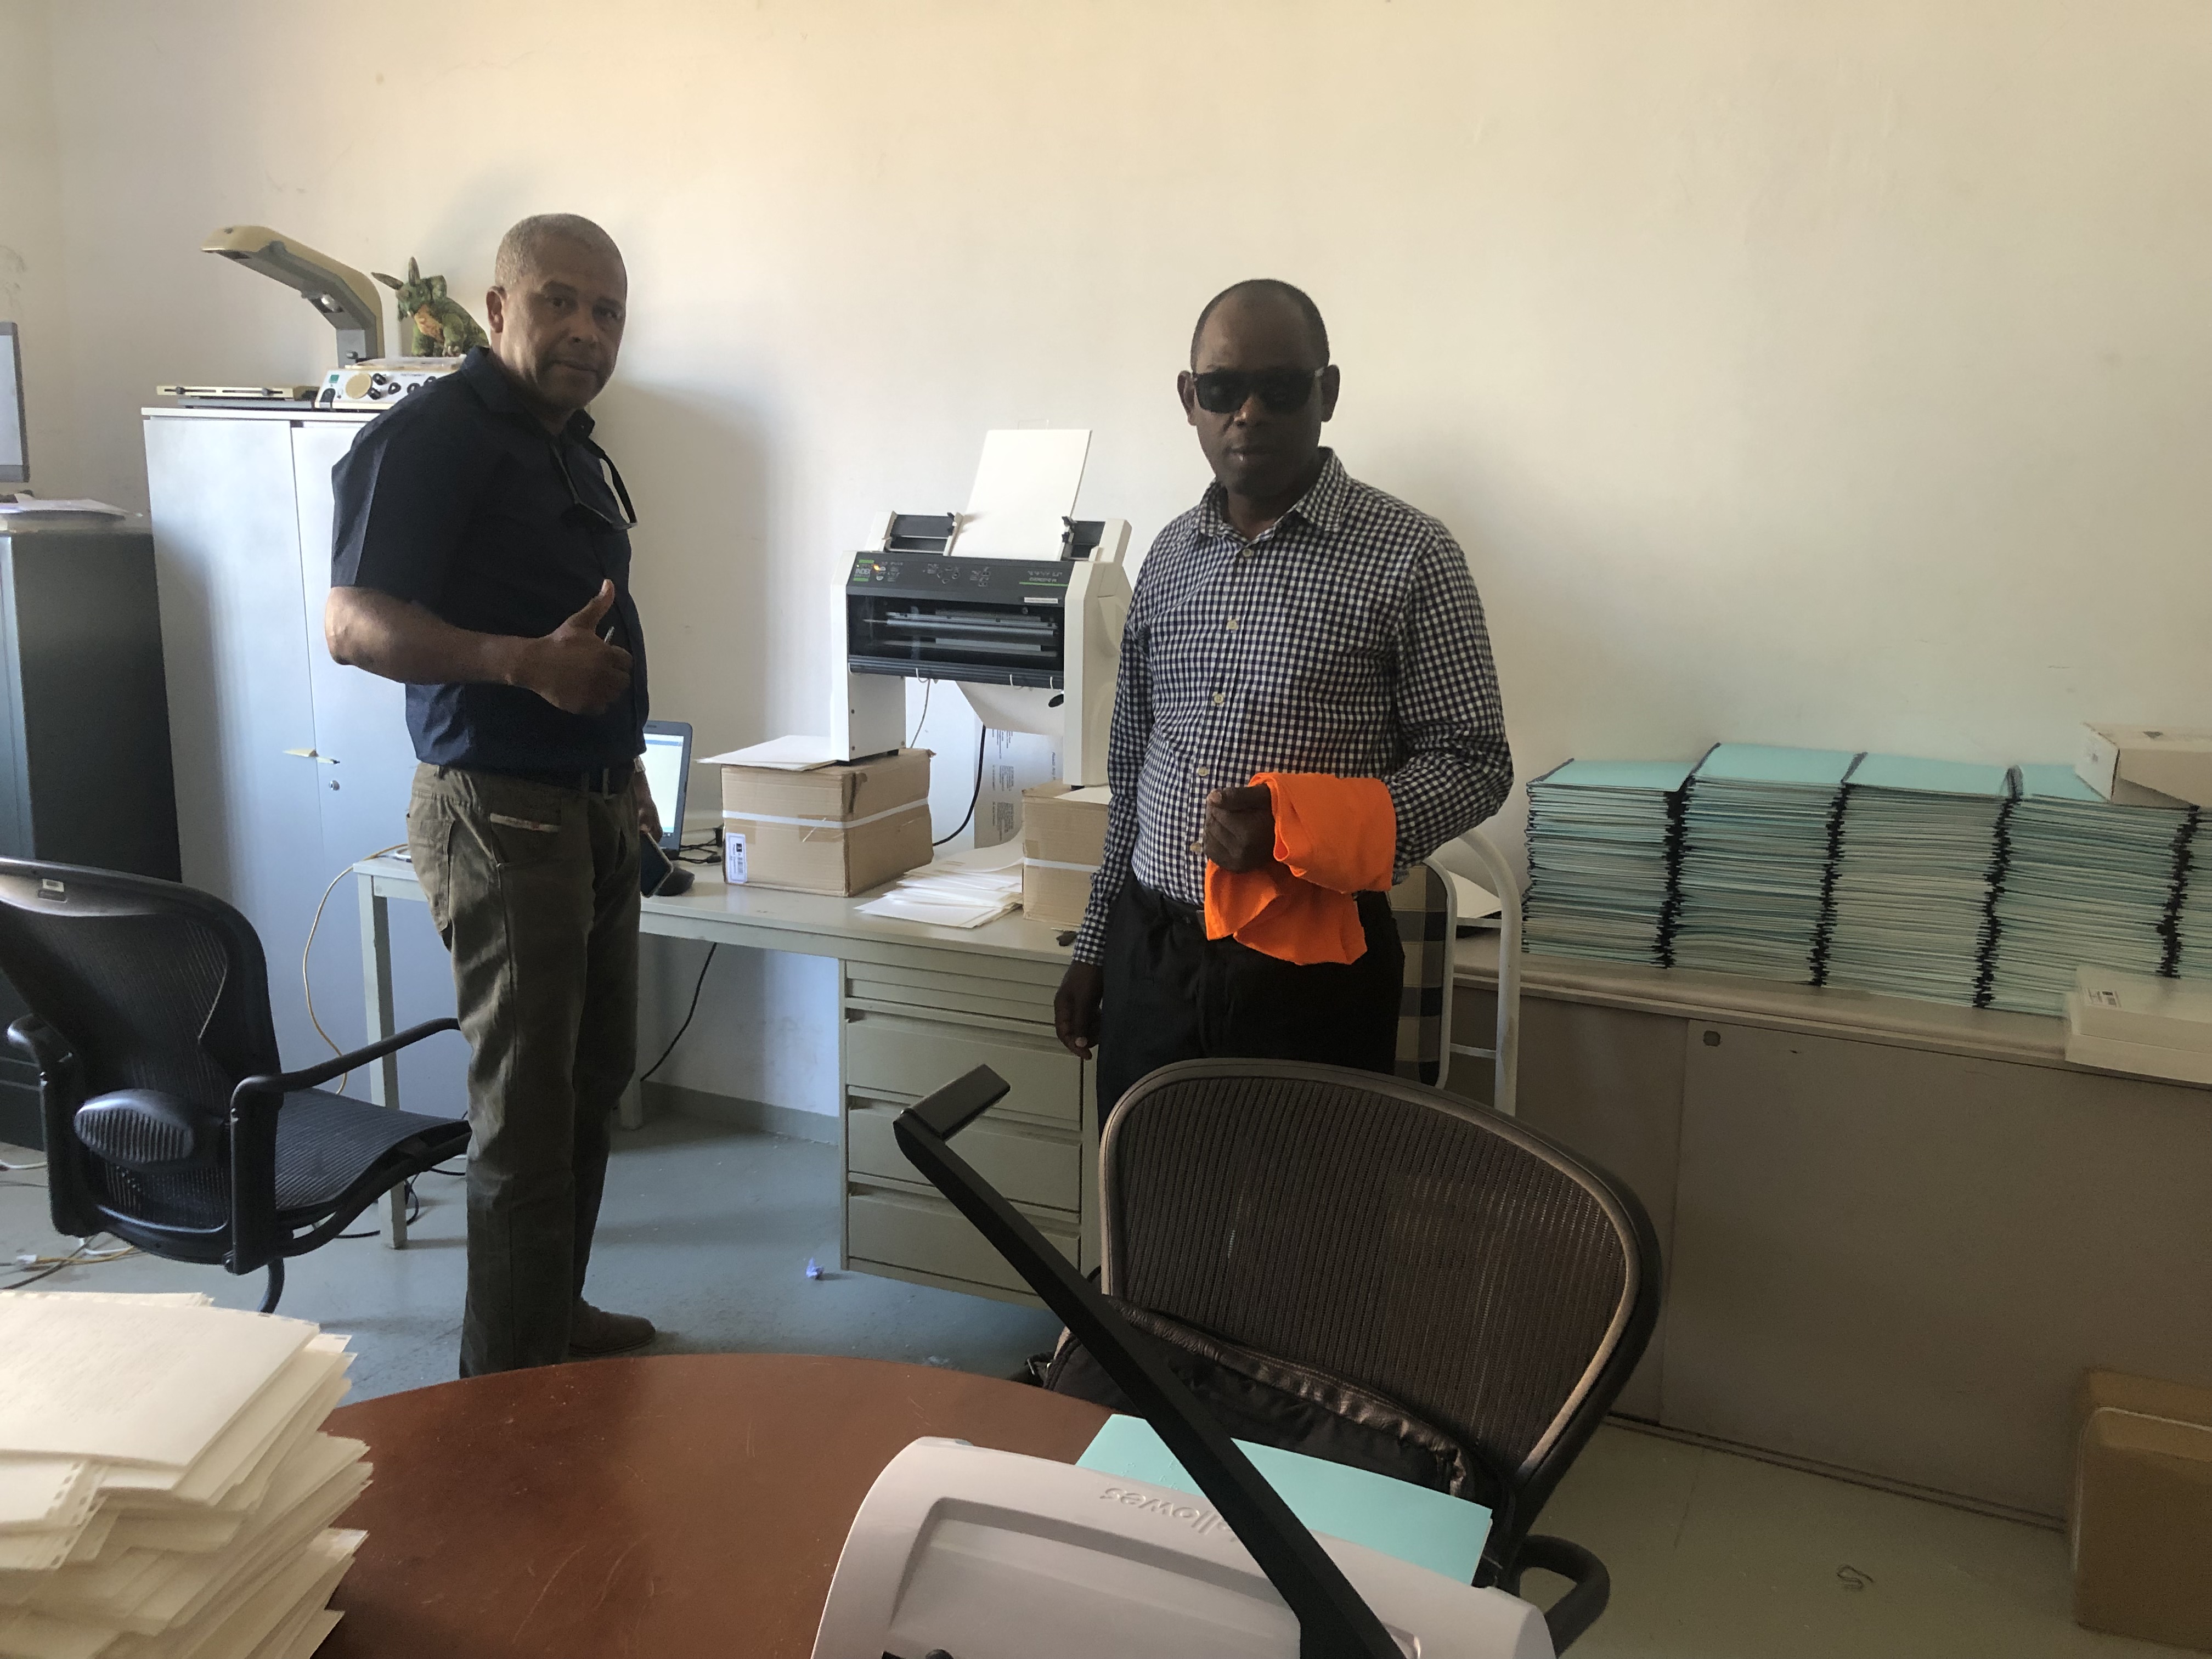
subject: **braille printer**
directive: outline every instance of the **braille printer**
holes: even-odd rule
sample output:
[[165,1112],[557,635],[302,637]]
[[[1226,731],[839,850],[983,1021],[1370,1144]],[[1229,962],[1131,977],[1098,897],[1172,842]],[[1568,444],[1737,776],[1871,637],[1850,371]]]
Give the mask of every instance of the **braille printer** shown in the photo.
[[[1089,433],[992,432],[968,514],[883,514],[869,524],[859,550],[840,566],[844,579],[838,625],[839,686],[833,700],[833,757],[849,760],[899,747],[906,739],[904,679],[921,678],[956,683],[987,728],[1044,734],[1060,748],[1060,777],[1072,785],[1103,784],[1119,649],[1131,591],[1123,561],[1130,534],[1127,520],[1069,518]],[[1027,489],[1026,499],[998,507],[990,487],[994,471]]]

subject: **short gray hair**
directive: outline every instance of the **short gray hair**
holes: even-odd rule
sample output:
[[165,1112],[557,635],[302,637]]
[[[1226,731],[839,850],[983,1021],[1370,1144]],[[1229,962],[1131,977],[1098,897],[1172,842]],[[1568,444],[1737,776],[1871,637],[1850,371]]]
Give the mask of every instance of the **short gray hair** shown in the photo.
[[495,285],[505,291],[518,288],[540,266],[548,243],[565,240],[610,258],[627,272],[618,246],[605,229],[589,219],[570,213],[537,214],[521,220],[507,231],[499,246],[495,264]]

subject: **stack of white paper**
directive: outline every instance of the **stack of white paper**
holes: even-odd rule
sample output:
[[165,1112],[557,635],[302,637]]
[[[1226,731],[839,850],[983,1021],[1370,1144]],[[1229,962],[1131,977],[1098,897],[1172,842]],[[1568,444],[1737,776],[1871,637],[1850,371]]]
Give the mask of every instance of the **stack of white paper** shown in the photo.
[[1854,753],[1729,744],[1713,749],[1694,774],[1685,804],[1683,844],[1678,880],[1680,905],[1672,946],[1675,966],[1804,982],[1811,981],[1830,852],[1831,827]]
[[2147,975],[2159,972],[2166,945],[2161,928],[2172,896],[2179,840],[2186,835],[2186,810],[2116,805],[2099,795],[2067,765],[2021,766],[2021,793],[2007,823],[2007,863],[1996,910],[1999,927],[1991,1001],[1998,1008],[2039,1013],[2060,1013],[2083,965]]
[[972,849],[942,858],[904,877],[884,896],[857,907],[861,914],[968,930],[999,919],[1019,908],[1022,895],[1021,842],[1017,840],[991,847]]
[[1574,760],[1530,783],[1530,878],[1524,914],[1524,948],[1531,952],[1653,963],[1664,962],[1671,850],[1679,793],[1692,769],[1687,763],[1610,762]]
[[368,1482],[364,1443],[321,1433],[319,1425],[346,1389],[346,1341],[304,1322],[216,1308],[202,1295],[119,1295],[0,1293],[0,1656],[7,1659],[305,1659],[339,1621],[325,1604],[364,1535],[330,1526]]
[[1831,985],[1971,1005],[1978,999],[1993,885],[1999,868],[1998,823],[2012,787],[2007,767],[1868,754],[1852,772],[1842,819],[1826,977]]

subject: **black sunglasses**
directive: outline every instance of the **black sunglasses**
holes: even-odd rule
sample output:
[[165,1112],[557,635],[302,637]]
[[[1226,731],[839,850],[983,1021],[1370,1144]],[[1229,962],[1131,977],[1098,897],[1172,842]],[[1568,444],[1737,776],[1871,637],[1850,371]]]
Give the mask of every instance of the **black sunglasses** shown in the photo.
[[1193,374],[1194,398],[1200,408],[1210,413],[1227,415],[1242,409],[1255,392],[1267,411],[1279,415],[1293,414],[1305,406],[1325,368],[1309,370],[1285,368],[1248,372],[1222,370]]
[[613,490],[618,500],[624,517],[618,522],[582,499],[567,465],[561,443],[556,441],[551,446],[555,464],[571,497],[571,505],[563,515],[571,524],[612,531],[635,527],[639,522],[622,477],[611,459],[599,447],[585,440],[584,446],[605,469],[605,479],[611,477]]

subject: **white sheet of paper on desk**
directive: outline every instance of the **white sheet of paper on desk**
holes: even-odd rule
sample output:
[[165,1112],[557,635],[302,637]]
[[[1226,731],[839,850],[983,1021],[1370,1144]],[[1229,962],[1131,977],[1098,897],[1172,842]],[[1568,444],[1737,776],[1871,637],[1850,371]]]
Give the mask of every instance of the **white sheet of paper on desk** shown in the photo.
[[1474,923],[1500,914],[1502,907],[1498,896],[1479,884],[1455,872],[1447,872],[1454,891],[1458,921],[1463,924]]
[[805,735],[787,735],[746,747],[696,759],[696,764],[748,766],[791,770],[812,770],[832,763],[839,758],[829,737]]
[[127,510],[94,500],[80,498],[36,499],[24,498],[11,501],[0,501],[0,517],[58,515],[83,515],[119,518],[128,516]]
[[1062,520],[1073,512],[1085,465],[1091,434],[1089,429],[994,429],[988,432],[966,512],[952,550],[956,556],[1056,559],[1065,531]]

